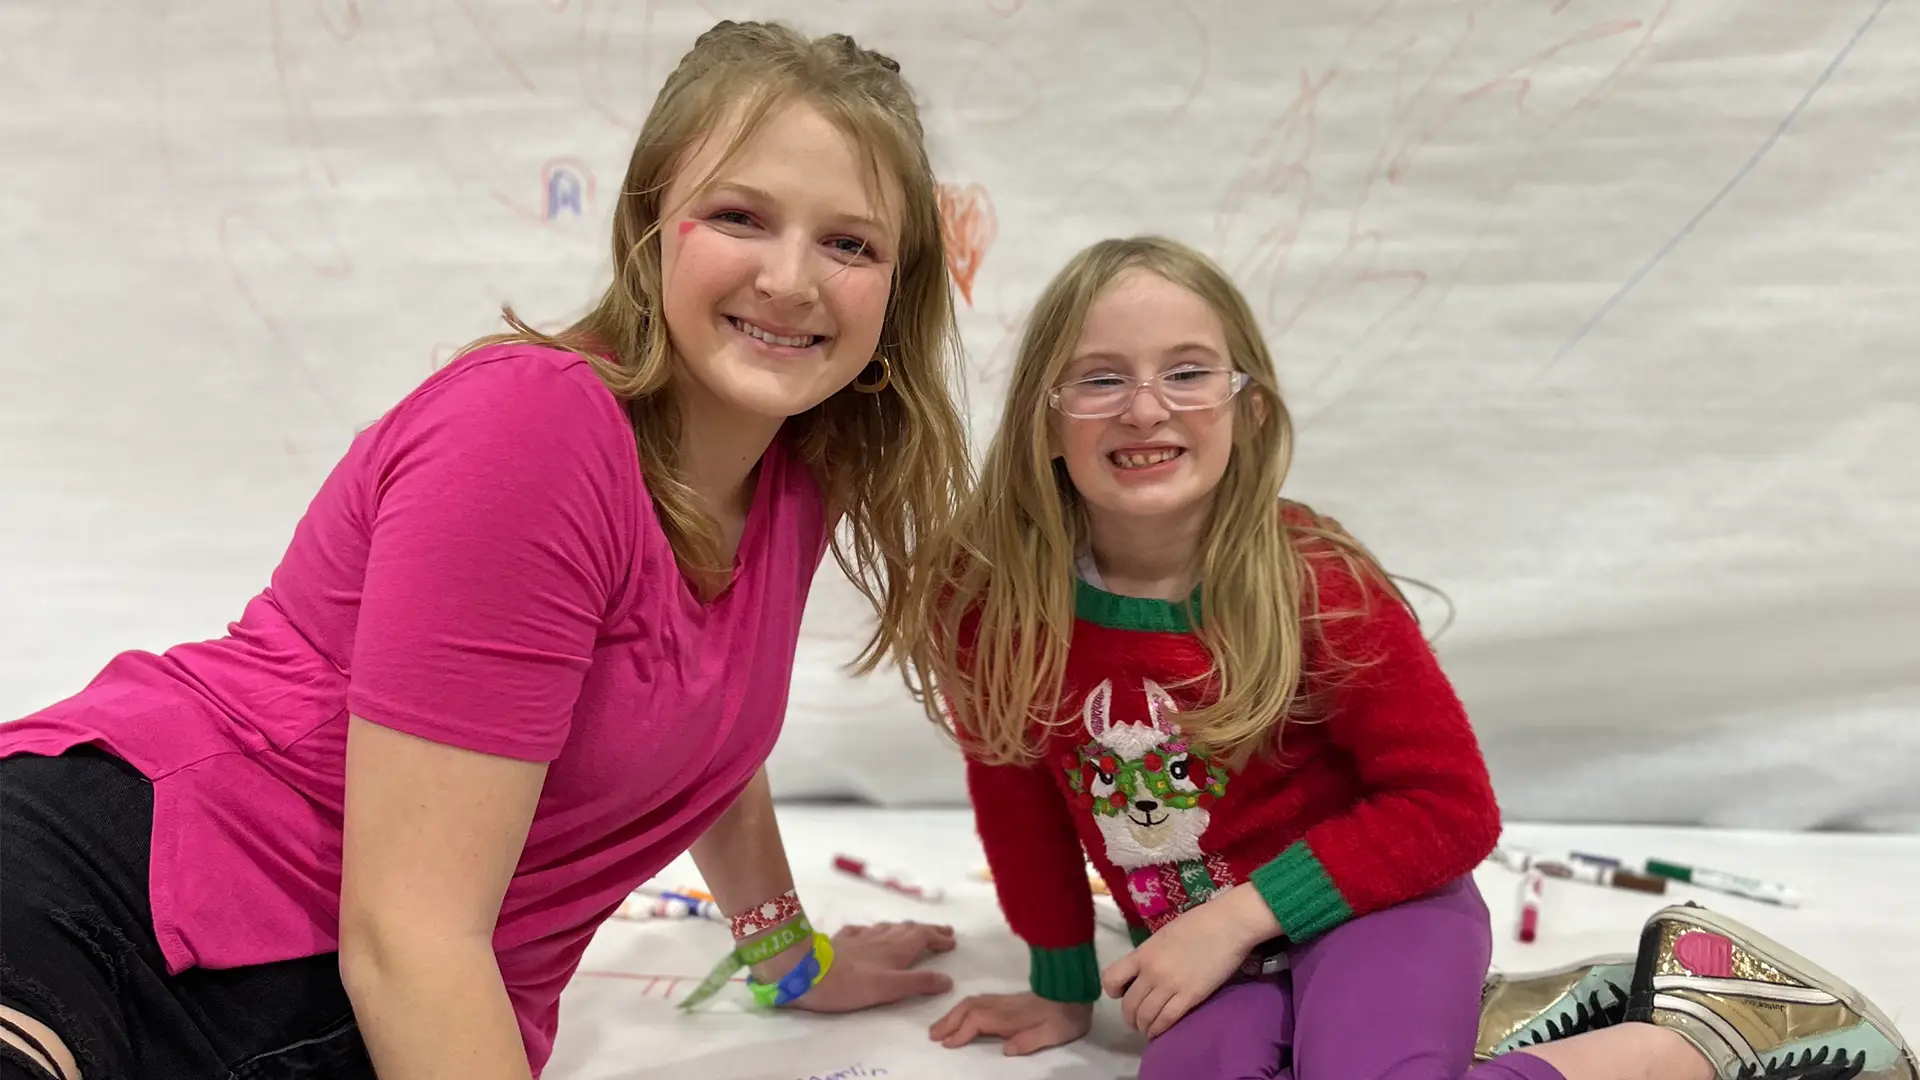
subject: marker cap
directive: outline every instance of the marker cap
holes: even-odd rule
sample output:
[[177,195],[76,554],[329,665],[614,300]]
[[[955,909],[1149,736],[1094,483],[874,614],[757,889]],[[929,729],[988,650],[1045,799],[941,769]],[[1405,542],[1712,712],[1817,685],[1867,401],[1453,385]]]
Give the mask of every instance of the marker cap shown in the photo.
[[1669,879],[1685,883],[1691,881],[1693,873],[1691,867],[1662,861],[1654,859],[1648,859],[1645,863],[1646,874],[1657,877]]

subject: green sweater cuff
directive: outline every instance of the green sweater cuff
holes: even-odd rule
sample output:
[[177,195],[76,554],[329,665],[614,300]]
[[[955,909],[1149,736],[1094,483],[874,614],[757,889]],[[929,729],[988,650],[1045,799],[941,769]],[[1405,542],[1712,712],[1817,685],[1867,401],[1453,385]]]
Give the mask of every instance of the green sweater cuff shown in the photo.
[[1090,942],[1062,949],[1030,948],[1030,983],[1032,991],[1041,998],[1060,1002],[1081,1003],[1097,1001],[1101,995],[1100,971],[1095,946]]
[[1302,841],[1291,845],[1274,859],[1253,871],[1249,879],[1275,916],[1288,940],[1297,943],[1305,942],[1351,919],[1354,912],[1310,848]]

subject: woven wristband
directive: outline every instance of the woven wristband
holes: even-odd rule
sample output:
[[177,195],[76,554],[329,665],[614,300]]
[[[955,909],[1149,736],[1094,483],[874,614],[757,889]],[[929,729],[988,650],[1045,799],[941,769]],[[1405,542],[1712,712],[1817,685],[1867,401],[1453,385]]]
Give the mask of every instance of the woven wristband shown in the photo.
[[798,917],[801,911],[796,892],[790,889],[780,896],[731,917],[729,921],[731,932],[736,941],[750,937],[757,933],[774,927]]
[[804,915],[789,923],[776,927],[765,935],[735,947],[735,952],[747,966],[761,963],[791,948],[805,943],[813,938],[814,930]]
[[772,933],[729,951],[681,1003],[679,1008],[691,1010],[712,997],[725,987],[735,973],[743,968],[763,962],[797,945],[805,943],[817,935],[803,914],[789,923],[775,927]]
[[814,933],[808,955],[794,968],[776,982],[764,983],[750,977],[747,984],[757,1006],[769,1009],[787,1005],[801,997],[819,984],[830,969],[834,957],[830,940],[825,934]]

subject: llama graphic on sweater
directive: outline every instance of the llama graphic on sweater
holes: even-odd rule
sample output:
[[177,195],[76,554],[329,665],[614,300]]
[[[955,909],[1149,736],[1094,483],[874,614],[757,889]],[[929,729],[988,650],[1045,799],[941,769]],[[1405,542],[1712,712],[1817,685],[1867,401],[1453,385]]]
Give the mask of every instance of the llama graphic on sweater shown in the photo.
[[1083,808],[1092,811],[1105,843],[1108,859],[1127,871],[1207,861],[1199,842],[1210,821],[1209,806],[1226,791],[1227,772],[1193,749],[1174,719],[1179,707],[1167,691],[1152,680],[1142,680],[1148,723],[1116,723],[1112,710],[1114,691],[1111,681],[1103,681],[1088,694],[1082,709],[1083,724],[1092,741],[1081,748],[1077,768],[1068,779]]

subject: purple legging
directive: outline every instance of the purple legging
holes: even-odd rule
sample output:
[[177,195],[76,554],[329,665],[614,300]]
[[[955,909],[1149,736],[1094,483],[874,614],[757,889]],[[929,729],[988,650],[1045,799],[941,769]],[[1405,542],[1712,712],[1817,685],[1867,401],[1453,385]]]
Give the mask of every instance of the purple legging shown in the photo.
[[1352,920],[1290,952],[1291,971],[1263,979],[1240,979],[1227,984],[1146,1047],[1138,1080],[1464,1080],[1563,1080],[1553,1066],[1529,1054],[1510,1054],[1476,1066],[1471,1057],[1477,1035],[1480,993],[1491,956],[1491,927],[1487,909],[1470,875],[1420,899]]

